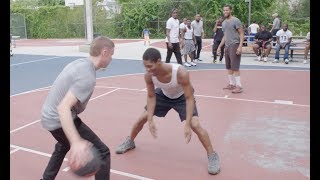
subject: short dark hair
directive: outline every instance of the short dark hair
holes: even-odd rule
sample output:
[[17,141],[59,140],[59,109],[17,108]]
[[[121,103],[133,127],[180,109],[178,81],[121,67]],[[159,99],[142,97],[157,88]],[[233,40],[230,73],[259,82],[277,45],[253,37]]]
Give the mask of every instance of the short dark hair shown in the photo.
[[232,6],[230,4],[227,4],[223,6],[225,7],[229,7],[230,10],[232,10]]
[[146,61],[150,61],[154,63],[158,61],[160,59],[161,61],[161,56],[160,51],[154,48],[149,48],[144,52],[143,56],[143,60]]

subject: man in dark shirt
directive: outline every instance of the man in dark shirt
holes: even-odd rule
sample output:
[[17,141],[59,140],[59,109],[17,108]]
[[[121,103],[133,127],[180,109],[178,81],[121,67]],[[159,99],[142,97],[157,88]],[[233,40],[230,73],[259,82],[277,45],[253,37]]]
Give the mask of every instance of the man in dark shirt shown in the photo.
[[[222,23],[224,19],[223,15],[222,17],[221,15],[218,20],[216,22],[213,30],[215,34],[214,33],[212,50],[213,56],[213,63],[215,63],[217,58],[217,49],[219,46],[224,35],[223,31],[222,30]],[[224,44],[221,48],[221,54],[219,60],[221,63],[223,58],[224,52]]]
[[261,27],[261,31],[256,34],[254,38],[255,42],[255,43],[253,46],[253,50],[257,56],[259,62],[260,61],[262,60],[261,53],[259,51],[260,47],[264,53],[262,53],[263,58],[264,62],[267,62],[268,58],[269,53],[270,55],[271,47],[271,42],[273,37],[271,33],[268,31],[267,31],[265,26],[263,24]]

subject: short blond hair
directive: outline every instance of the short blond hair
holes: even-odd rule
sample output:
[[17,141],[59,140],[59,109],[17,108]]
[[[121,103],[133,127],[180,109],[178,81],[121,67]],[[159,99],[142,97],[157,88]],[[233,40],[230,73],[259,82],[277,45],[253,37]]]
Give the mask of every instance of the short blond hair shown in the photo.
[[100,55],[101,54],[101,50],[104,48],[106,48],[113,49],[115,45],[114,45],[113,41],[109,38],[104,36],[98,36],[100,37],[96,37],[91,43],[90,46],[90,50],[89,52],[90,56],[94,56],[95,57]]

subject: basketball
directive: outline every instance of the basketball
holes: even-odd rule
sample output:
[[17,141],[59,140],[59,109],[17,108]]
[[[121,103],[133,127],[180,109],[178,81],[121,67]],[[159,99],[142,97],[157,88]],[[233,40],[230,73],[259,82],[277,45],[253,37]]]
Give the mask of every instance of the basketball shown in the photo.
[[100,168],[103,162],[100,157],[100,155],[97,149],[93,146],[92,145],[91,151],[93,155],[93,159],[84,166],[80,168],[77,170],[73,170],[73,173],[78,176],[85,177],[89,177],[95,175],[97,171],[99,171]]

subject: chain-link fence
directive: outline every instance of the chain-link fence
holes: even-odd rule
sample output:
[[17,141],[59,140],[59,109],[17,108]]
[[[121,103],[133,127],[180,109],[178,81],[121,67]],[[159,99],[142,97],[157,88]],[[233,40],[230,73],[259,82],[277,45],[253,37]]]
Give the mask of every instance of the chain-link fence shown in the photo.
[[16,13],[12,13],[14,14],[10,14],[10,33],[14,36],[20,36],[20,38],[25,39],[27,38],[26,23],[25,16],[24,14]]

